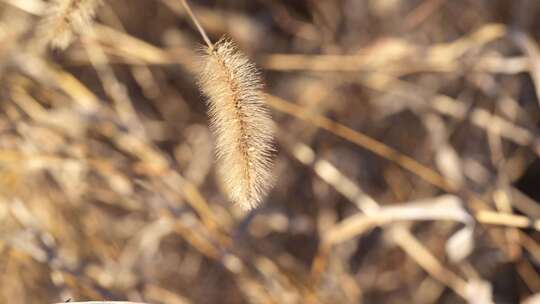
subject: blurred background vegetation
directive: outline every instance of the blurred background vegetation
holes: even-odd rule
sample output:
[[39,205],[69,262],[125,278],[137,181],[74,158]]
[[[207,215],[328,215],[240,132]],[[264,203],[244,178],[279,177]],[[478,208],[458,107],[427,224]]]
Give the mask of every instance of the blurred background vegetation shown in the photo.
[[80,33],[67,51],[37,49],[42,21],[50,2],[38,0],[1,0],[0,13],[0,302],[13,304],[95,300],[126,300],[153,303],[514,303],[540,303],[540,237],[536,220],[540,218],[539,104],[540,82],[540,2],[533,0],[194,0],[189,3],[214,42],[226,34],[261,68],[274,118],[278,125],[275,174],[277,182],[262,207],[244,213],[228,201],[216,182],[212,138],[207,125],[206,107],[193,75],[202,41],[178,0],[105,0],[90,30]]

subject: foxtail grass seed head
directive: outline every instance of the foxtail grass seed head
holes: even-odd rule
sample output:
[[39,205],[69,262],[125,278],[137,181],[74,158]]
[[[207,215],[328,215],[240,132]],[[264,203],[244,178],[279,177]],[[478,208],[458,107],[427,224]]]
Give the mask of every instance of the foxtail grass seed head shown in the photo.
[[251,209],[257,206],[264,197],[273,183],[272,172],[273,137],[275,128],[268,109],[265,104],[265,97],[262,91],[263,85],[260,75],[255,66],[245,55],[240,52],[233,42],[227,39],[222,39],[212,47],[207,47],[203,60],[204,64],[199,76],[199,81],[201,89],[207,97],[211,127],[215,138],[218,163],[218,174],[230,199],[244,209]]
[[101,0],[53,0],[49,5],[46,15],[39,28],[39,32],[44,44],[49,44],[52,48],[64,50],[71,44],[74,39],[76,34],[82,33],[91,25],[97,9],[102,2]]

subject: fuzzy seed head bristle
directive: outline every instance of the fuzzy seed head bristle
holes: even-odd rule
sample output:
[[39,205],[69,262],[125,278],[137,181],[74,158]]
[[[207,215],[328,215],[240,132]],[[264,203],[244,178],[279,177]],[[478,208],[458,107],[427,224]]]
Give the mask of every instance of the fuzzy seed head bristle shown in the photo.
[[39,29],[41,38],[53,48],[65,50],[75,38],[75,34],[83,32],[92,22],[98,7],[102,2],[102,0],[54,0],[49,6],[45,17]]
[[207,97],[208,108],[211,126],[215,138],[218,163],[218,173],[231,200],[246,210],[256,207],[264,197],[273,183],[271,170],[272,164],[274,125],[267,107],[262,90],[263,86],[260,75],[255,66],[246,56],[242,54],[230,40],[222,39],[211,48],[207,49],[199,81],[202,90]]

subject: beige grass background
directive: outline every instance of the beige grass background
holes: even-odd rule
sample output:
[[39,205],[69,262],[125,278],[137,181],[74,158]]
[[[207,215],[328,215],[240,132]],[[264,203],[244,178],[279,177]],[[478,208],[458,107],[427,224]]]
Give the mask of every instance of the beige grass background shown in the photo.
[[540,229],[539,100],[540,91],[539,4],[536,0],[310,0],[288,1],[258,0],[194,0],[189,2],[213,42],[227,35],[261,71],[268,105],[277,127],[273,174],[274,186],[258,208],[244,212],[230,201],[217,178],[214,146],[205,100],[196,82],[204,43],[179,0],[124,0],[84,1],[0,0],[0,303],[52,303],[70,301],[127,301],[153,303],[537,303],[539,296]]

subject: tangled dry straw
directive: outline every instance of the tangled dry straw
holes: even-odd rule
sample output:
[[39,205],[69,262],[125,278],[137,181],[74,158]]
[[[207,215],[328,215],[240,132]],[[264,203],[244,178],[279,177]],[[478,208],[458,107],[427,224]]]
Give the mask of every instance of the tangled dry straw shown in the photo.
[[[540,195],[538,188],[540,141],[538,95],[540,88],[539,22],[534,18],[540,9],[530,9],[521,1],[399,1],[283,1],[219,0],[191,1],[193,12],[182,8],[182,0],[106,1],[80,18],[81,8],[97,1],[0,0],[0,95],[0,303],[18,304],[51,303],[131,304],[250,303],[530,303],[540,298]],[[200,41],[187,17],[200,16],[198,27],[208,47],[202,54],[195,51]],[[266,202],[264,207],[242,213],[224,197],[226,193],[244,209]],[[41,45],[39,30],[58,35]],[[267,104],[278,129],[273,139]],[[266,92],[262,93],[262,78],[251,62],[264,72]],[[201,88],[207,96],[211,119],[207,115]],[[222,189],[211,176],[216,172],[224,182]],[[54,45],[69,47],[64,51],[47,49]],[[267,199],[272,178],[278,181]],[[219,162],[214,164],[213,148],[218,150]],[[531,25],[518,25],[530,17]],[[272,140],[280,151],[273,153]],[[231,37],[214,44],[222,36]]]
[[271,171],[272,163],[271,157],[273,149],[272,142],[274,130],[274,125],[269,112],[265,105],[262,81],[255,66],[246,56],[241,53],[231,40],[223,39],[213,46],[209,46],[204,57],[204,65],[200,75],[200,87],[208,98],[209,114],[211,122],[211,127],[215,135],[219,174],[230,199],[245,209],[250,209],[258,205],[272,184],[272,175]]

